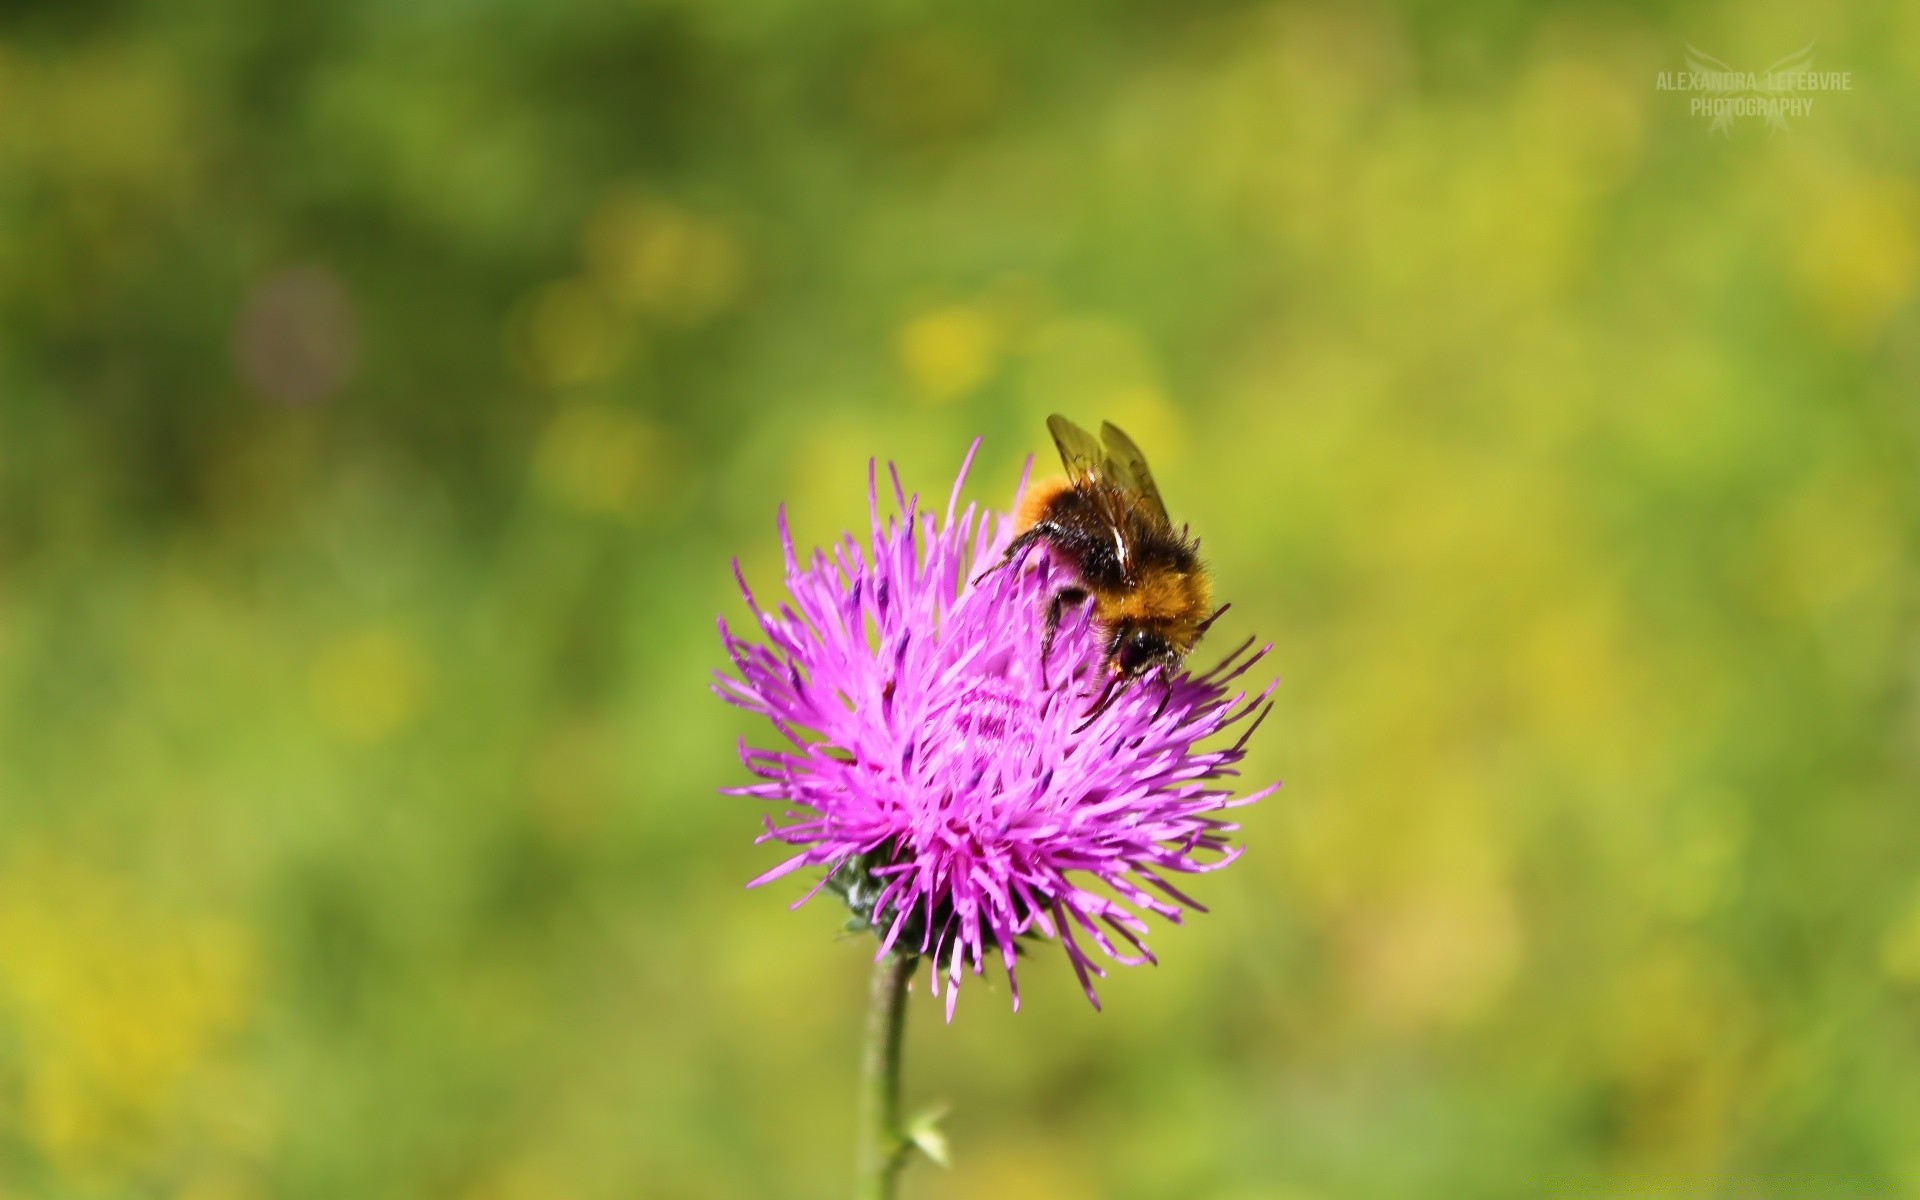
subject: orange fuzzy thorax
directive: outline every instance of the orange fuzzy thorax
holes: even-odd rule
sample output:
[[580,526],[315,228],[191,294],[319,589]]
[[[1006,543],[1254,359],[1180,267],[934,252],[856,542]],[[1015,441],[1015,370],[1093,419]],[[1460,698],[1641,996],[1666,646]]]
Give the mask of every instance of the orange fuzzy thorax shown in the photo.
[[1169,571],[1147,575],[1126,591],[1096,594],[1096,616],[1108,629],[1123,624],[1158,627],[1176,650],[1184,655],[1197,640],[1198,625],[1209,615],[1211,591],[1209,580],[1204,574]]
[[[1184,656],[1199,638],[1201,623],[1210,615],[1211,583],[1204,572],[1162,569],[1139,572],[1122,587],[1102,587],[1083,577],[1081,583],[1092,594],[1096,619],[1109,630],[1124,626],[1152,628],[1164,636],[1172,649]],[[1062,476],[1034,483],[1020,501],[1015,516],[1015,533],[1024,533],[1043,520],[1058,519],[1053,511],[1060,498],[1074,489],[1070,481]]]
[[1065,477],[1056,477],[1033,484],[1022,498],[1016,512],[1015,533],[1022,533],[1037,523],[1057,497],[1071,489],[1071,482]]

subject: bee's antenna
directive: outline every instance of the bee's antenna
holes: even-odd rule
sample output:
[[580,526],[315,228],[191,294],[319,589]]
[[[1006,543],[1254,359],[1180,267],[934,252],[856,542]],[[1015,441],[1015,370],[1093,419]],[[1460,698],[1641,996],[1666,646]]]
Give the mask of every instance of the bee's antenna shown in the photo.
[[1196,627],[1195,638],[1207,631],[1231,606],[1230,602],[1221,605],[1207,618]]

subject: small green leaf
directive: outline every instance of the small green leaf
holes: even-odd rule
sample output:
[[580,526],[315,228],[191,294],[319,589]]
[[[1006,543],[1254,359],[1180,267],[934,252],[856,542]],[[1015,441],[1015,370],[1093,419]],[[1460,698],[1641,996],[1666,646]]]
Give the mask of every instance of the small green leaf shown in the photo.
[[932,1161],[944,1168],[951,1166],[949,1143],[943,1131],[938,1128],[938,1122],[946,1115],[949,1106],[943,1102],[930,1107],[913,1116],[906,1124],[906,1138]]

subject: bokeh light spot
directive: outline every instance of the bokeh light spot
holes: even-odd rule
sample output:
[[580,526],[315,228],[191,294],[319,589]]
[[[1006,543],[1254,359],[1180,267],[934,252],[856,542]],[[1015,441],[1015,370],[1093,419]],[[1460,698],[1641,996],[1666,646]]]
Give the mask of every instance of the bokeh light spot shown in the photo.
[[989,314],[968,305],[950,305],[928,311],[909,320],[900,331],[897,343],[897,357],[918,397],[938,404],[964,396],[983,384],[995,368],[999,354],[999,334]]
[[925,30],[879,43],[853,77],[854,107],[863,125],[882,138],[907,144],[938,144],[973,132],[989,119],[996,106],[1000,89],[994,63],[978,43],[952,30]]
[[160,1139],[204,1118],[185,1098],[191,1082],[212,1069],[222,1040],[242,1023],[251,1005],[252,956],[240,931],[224,922],[160,911],[134,895],[123,880],[71,860],[36,855],[17,859],[0,873],[0,1029],[10,1030],[9,1055],[0,1062],[20,1069],[19,1129],[57,1164],[91,1174],[114,1173],[153,1154]]
[[423,705],[428,681],[428,665],[415,645],[394,631],[376,628],[354,632],[328,643],[316,658],[310,674],[309,689],[313,710],[329,729],[354,741],[371,742],[382,740],[399,731],[417,716]]
[[358,324],[350,297],[336,275],[322,266],[305,266],[282,271],[260,282],[248,295],[237,318],[233,338],[234,363],[240,376],[257,395],[287,405],[312,404],[329,398],[348,382],[357,363],[360,340]]
[[1895,917],[1882,936],[1879,949],[1879,965],[1887,977],[1903,985],[1920,988],[1920,891],[1916,891]]
[[590,218],[582,234],[582,252],[588,270],[616,302],[641,309],[672,324],[695,326],[711,320],[735,302],[743,280],[744,254],[738,238],[720,221],[666,201],[623,194],[604,203]]
[[661,474],[667,468],[662,458],[660,433],[638,415],[609,405],[582,403],[563,407],[541,436],[534,460],[534,479],[544,494],[579,512],[612,516],[639,517],[652,509],[660,498]]
[[1920,264],[1920,197],[1908,183],[1873,179],[1841,187],[1814,208],[1802,230],[1796,263],[1805,291],[1818,312],[1844,337],[1863,340],[1878,334],[1901,304],[1913,293]]
[[1453,883],[1421,889],[1397,901],[1366,910],[1348,929],[1349,964],[1362,1006],[1370,1016],[1388,1028],[1411,1028],[1462,1023],[1482,1014],[1510,982],[1520,957],[1519,921],[1509,892],[1498,885]]
[[517,330],[516,347],[524,356],[523,361],[536,381],[554,388],[582,384],[602,378],[616,365],[620,348],[615,317],[598,291],[580,280],[565,280],[546,285],[525,299],[516,311],[513,323]]

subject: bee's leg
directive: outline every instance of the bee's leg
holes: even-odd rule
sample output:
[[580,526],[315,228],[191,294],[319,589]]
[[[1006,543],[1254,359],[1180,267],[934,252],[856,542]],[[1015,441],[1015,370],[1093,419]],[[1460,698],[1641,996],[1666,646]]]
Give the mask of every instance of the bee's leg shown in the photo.
[[999,561],[979,574],[971,581],[971,585],[976,585],[982,580],[1008,564],[1035,542],[1058,530],[1051,522],[1042,522],[1029,528],[1014,538]]
[[1163,715],[1172,700],[1174,692],[1174,680],[1171,668],[1162,668],[1160,678],[1164,685],[1163,697],[1151,720],[1156,721]]
[[1088,593],[1082,588],[1070,586],[1062,589],[1055,594],[1048,607],[1041,645],[1041,685],[1043,690],[1050,690],[1050,685],[1047,678],[1047,667],[1051,649],[1061,622],[1064,608],[1068,605],[1078,605],[1087,599]]
[[1106,685],[1098,695],[1091,709],[1085,714],[1082,723],[1073,731],[1077,735],[1090,727],[1099,716],[1131,686],[1134,677],[1115,674],[1109,676]]

